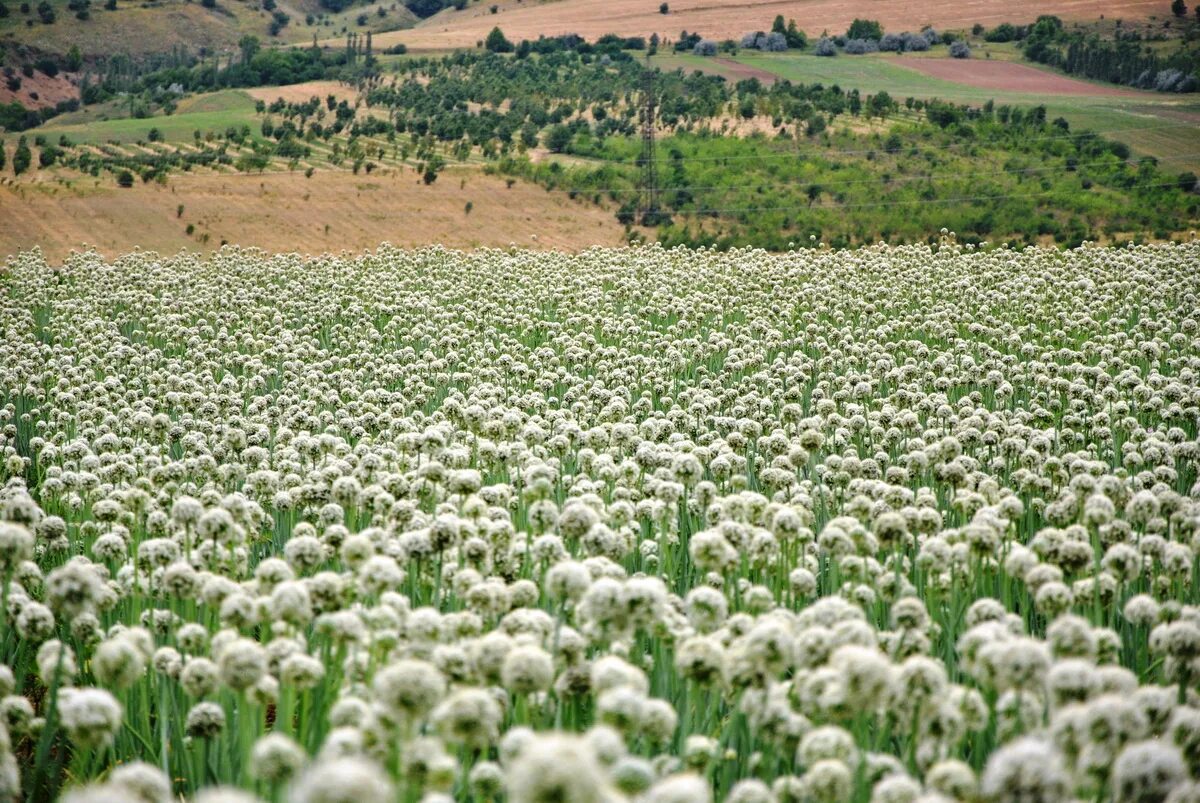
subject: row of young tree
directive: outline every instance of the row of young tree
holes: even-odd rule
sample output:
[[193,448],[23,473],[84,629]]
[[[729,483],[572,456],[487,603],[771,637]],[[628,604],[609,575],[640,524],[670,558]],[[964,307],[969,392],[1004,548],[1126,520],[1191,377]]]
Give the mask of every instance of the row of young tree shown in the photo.
[[1059,17],[1045,14],[1029,29],[1022,46],[1025,56],[1031,60],[1058,68],[1070,74],[1129,86],[1166,92],[1193,92],[1200,88],[1200,49],[1184,40],[1176,50],[1165,54],[1138,39],[1130,38],[1105,39],[1094,33],[1089,34],[1067,30]]
[[[971,107],[908,100],[912,113],[885,129],[867,133],[833,119],[815,134],[798,124],[773,136],[728,137],[705,131],[677,132],[661,139],[654,224],[660,243],[723,248],[753,244],[777,250],[825,242],[837,248],[886,240],[912,243],[940,226],[949,226],[967,243],[1007,241],[1017,246],[1047,237],[1066,244],[1141,231],[1164,239],[1191,226],[1200,213],[1195,174],[1170,175],[1151,159],[1131,160],[1128,146],[1087,133],[1073,133],[1063,120],[1048,121],[1044,108],[1026,109],[992,105]],[[538,181],[551,191],[616,208],[617,219],[629,225],[645,221],[637,139],[610,138],[600,143],[581,135],[568,145],[567,152],[592,157],[575,165],[515,158],[500,162],[498,172]]]

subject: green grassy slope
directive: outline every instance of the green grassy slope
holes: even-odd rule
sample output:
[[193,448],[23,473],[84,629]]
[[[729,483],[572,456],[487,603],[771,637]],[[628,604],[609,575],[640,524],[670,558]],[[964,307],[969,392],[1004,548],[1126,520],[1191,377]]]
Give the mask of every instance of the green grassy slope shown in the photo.
[[254,102],[245,92],[238,90],[226,90],[183,100],[175,114],[142,119],[125,118],[89,121],[80,121],[69,116],[54,120],[27,133],[31,135],[44,134],[53,139],[64,134],[73,142],[93,144],[109,142],[131,143],[147,139],[150,128],[158,128],[166,142],[189,142],[193,140],[193,131],[222,131],[231,126],[239,127],[248,123],[255,129]]

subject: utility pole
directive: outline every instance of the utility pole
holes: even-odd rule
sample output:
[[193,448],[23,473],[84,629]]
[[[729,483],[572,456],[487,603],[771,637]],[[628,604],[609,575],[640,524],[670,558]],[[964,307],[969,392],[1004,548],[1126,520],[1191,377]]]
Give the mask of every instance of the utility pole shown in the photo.
[[656,226],[661,217],[655,148],[656,102],[653,70],[647,65],[642,76],[642,151],[638,162],[641,169],[641,198],[640,223],[645,226]]

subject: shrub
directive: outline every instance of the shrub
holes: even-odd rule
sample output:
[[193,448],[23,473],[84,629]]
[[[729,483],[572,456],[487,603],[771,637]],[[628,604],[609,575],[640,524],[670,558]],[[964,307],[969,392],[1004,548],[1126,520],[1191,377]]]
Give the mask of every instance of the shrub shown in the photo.
[[814,50],[815,55],[823,57],[833,57],[837,55],[837,48],[833,41],[827,37],[822,37],[817,43]]
[[785,35],[777,32],[771,32],[758,40],[757,48],[765,52],[783,52],[788,50],[788,43]]
[[963,40],[956,40],[950,44],[949,51],[950,56],[957,59],[964,59],[969,58],[971,54],[971,50],[967,42]]
[[692,51],[694,55],[707,57],[717,55],[718,51],[718,43],[710,39],[703,39],[696,43]]
[[845,42],[843,49],[846,54],[851,55],[860,55],[879,51],[879,45],[878,41],[870,39],[850,39]]
[[1001,43],[1013,41],[1019,38],[1019,32],[1017,28],[1009,23],[1002,23],[984,33],[984,39],[989,42],[996,43]]

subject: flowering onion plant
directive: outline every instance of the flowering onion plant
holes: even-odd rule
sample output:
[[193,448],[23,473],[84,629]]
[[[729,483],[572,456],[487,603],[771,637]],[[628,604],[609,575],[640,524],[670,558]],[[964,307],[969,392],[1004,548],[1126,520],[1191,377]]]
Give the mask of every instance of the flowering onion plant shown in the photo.
[[35,251],[8,260],[0,309],[0,582],[0,800],[358,803],[580,803],[1003,802],[1200,800],[1200,615],[1196,553],[1200,545],[1200,243],[1058,250],[961,247],[947,234],[940,245],[783,253],[642,248],[560,253],[428,249],[314,258],[224,248],[212,257],[78,254],[53,268]]

